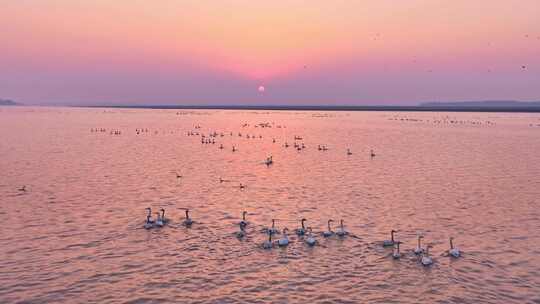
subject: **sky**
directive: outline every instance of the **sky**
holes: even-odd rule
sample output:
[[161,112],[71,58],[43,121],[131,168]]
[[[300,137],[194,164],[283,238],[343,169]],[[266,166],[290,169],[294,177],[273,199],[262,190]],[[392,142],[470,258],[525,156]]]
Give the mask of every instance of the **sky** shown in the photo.
[[63,104],[78,105],[101,104],[175,104],[198,105],[230,104],[239,105],[407,105],[430,101],[493,100],[540,100],[540,0],[376,0],[305,0],[301,1],[207,0],[0,0],[0,97],[30,104]]

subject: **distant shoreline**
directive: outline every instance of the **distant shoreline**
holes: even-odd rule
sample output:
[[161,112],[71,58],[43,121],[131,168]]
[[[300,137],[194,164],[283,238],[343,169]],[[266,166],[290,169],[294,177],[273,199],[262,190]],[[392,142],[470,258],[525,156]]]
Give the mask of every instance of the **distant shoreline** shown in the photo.
[[406,112],[497,112],[520,113],[540,113],[540,106],[528,106],[524,105],[516,106],[497,106],[459,105],[447,105],[441,104],[435,105],[431,105],[408,106],[305,106],[265,105],[258,106],[254,105],[158,105],[110,105],[74,106],[75,107],[98,108],[106,108],[163,109],[190,110],[268,110],[291,111],[383,111]]
[[11,100],[7,99],[0,99],[0,106],[19,106],[23,104],[20,104]]

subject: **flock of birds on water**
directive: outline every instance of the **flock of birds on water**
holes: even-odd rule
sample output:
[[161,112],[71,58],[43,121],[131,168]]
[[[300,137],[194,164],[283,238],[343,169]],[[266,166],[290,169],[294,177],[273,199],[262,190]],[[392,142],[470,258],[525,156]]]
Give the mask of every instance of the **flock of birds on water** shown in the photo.
[[[435,118],[419,118],[411,117],[401,114],[388,118],[387,120],[391,121],[407,123],[424,123],[442,126],[452,126],[463,125],[491,127],[498,125],[496,122],[490,120],[468,119],[460,119],[446,115],[441,117]],[[540,123],[528,123],[528,127],[540,127]]]
[[[331,228],[334,220],[330,219],[327,222],[327,230],[316,234],[310,226],[306,227],[306,223],[307,219],[303,218],[300,221],[300,226],[293,231],[307,246],[313,247],[318,244],[317,236],[321,236],[325,238],[337,237],[344,238],[350,234],[345,228],[343,219],[341,219],[339,227],[335,231]],[[272,218],[272,224],[268,227],[263,228],[261,232],[267,234],[267,239],[260,245],[263,249],[268,250],[277,247],[285,247],[289,245],[290,241],[288,235],[290,230],[286,227],[281,230],[276,227],[276,220]],[[165,209],[161,208],[159,212],[155,212],[156,219],[152,219],[152,209],[149,207],[145,209],[147,213],[143,228],[148,230],[156,228],[162,228],[171,222],[165,215]],[[433,247],[428,243],[424,248],[421,243],[425,236],[419,235],[417,238],[417,245],[412,251],[417,258],[420,264],[427,267],[432,265],[434,261],[430,255],[428,250]],[[402,258],[402,253],[400,249],[401,241],[396,240],[397,230],[391,230],[389,239],[380,242],[381,247],[393,247],[392,258],[396,260]],[[247,236],[247,232],[246,227],[251,224],[246,220],[247,211],[242,211],[242,220],[238,221],[239,230],[235,232],[235,236],[240,240]],[[455,258],[461,257],[461,251],[453,245],[454,238],[450,236],[449,241],[450,248],[444,253],[448,256]],[[191,228],[196,222],[189,216],[189,209],[185,209],[185,216],[181,221],[181,225],[187,228]],[[281,235],[277,240],[272,238]]]
[[[344,221],[340,219],[340,224],[336,231],[332,230],[333,219],[327,220],[327,230],[316,234],[311,227],[306,227],[306,218],[301,218],[299,227],[294,231],[306,245],[312,247],[318,244],[317,236],[325,238],[335,237],[344,238],[350,234],[344,227]],[[276,220],[272,218],[272,225],[261,230],[268,236],[260,247],[269,250],[275,247],[285,247],[289,245],[289,229],[285,228],[280,231],[275,224]],[[200,131],[201,125],[196,125],[193,131],[188,131],[187,136],[199,136],[201,144],[212,145],[217,143],[216,139],[227,135],[231,137],[236,136],[248,139],[262,139],[264,136],[246,133],[220,132],[213,131],[206,134]],[[448,116],[438,119],[427,120],[396,116],[388,120],[407,122],[425,122],[437,124],[460,125],[466,124],[494,126],[495,122],[487,121],[461,120],[453,119]],[[412,251],[417,258],[420,264],[427,267],[435,263],[430,255],[431,245],[422,246],[423,235],[418,235],[416,247]],[[152,208],[146,208],[147,214],[143,228],[148,229],[160,228],[170,223],[169,219],[165,217],[165,211],[162,207],[156,214],[156,220],[152,218]],[[402,242],[395,239],[397,231],[391,230],[389,239],[384,240],[379,244],[383,247],[393,247],[392,258],[399,259],[403,256],[400,246]],[[238,239],[243,239],[247,234],[246,227],[250,224],[246,219],[247,212],[242,212],[242,219],[238,224],[240,229],[234,233]],[[295,135],[292,145],[285,141],[282,147],[287,148],[291,146],[299,152],[307,148],[301,136]],[[462,254],[460,250],[453,245],[454,237],[449,237],[449,248],[444,254],[453,258],[459,258]],[[187,208],[181,224],[189,229],[195,223],[189,214],[189,210]],[[253,126],[263,128],[286,128],[284,126],[267,123],[261,123]],[[263,163],[268,166],[272,165],[274,161],[271,155]],[[316,146],[318,151],[329,151],[325,144]],[[137,135],[150,132],[145,128],[135,130]],[[232,144],[231,151],[236,153],[238,146]],[[90,131],[95,132],[106,132],[106,129],[96,129]],[[368,155],[372,158],[376,156],[372,149]],[[351,149],[346,149],[346,155],[352,155]],[[240,183],[239,188],[243,190],[247,186]],[[220,142],[219,149],[225,149],[224,145]],[[122,132],[111,131],[112,136]],[[220,183],[230,181],[219,178]],[[244,122],[243,128],[251,126]],[[276,143],[276,139],[272,137],[272,143]],[[177,179],[183,176],[176,173]],[[153,133],[158,134],[158,130]]]
[[[340,220],[339,227],[334,231],[332,227],[333,219],[327,220],[327,230],[315,234],[312,228],[306,226],[307,219],[301,218],[299,227],[293,231],[306,245],[312,247],[318,244],[318,237],[329,238],[334,237],[345,238],[350,234],[345,228],[343,219]],[[272,219],[272,225],[260,231],[268,236],[260,246],[264,249],[269,250],[276,247],[285,247],[290,244],[288,227],[280,230],[276,226],[276,220]],[[172,222],[165,215],[165,209],[161,208],[159,212],[155,213],[157,219],[152,219],[152,208],[146,208],[147,213],[143,228],[148,230],[164,227]],[[432,265],[434,261],[429,252],[431,245],[422,246],[423,235],[418,235],[416,247],[412,251],[417,258],[420,264],[427,267]],[[402,242],[396,239],[397,230],[391,230],[389,239],[380,242],[381,247],[393,247],[392,258],[397,260],[403,256],[400,246]],[[200,136],[202,144],[216,144],[216,138],[225,136],[225,133],[212,132],[206,135],[199,131],[201,125],[195,125],[195,131],[188,131],[186,136]],[[239,239],[245,238],[247,234],[246,227],[250,224],[246,219],[247,211],[243,211],[242,218],[238,223],[239,229],[234,235]],[[462,256],[461,251],[453,244],[454,238],[449,237],[449,248],[444,254],[453,258],[458,258]],[[185,209],[185,216],[180,224],[187,228],[191,228],[195,223],[189,214],[189,209]],[[300,152],[307,146],[302,142],[303,137],[294,135],[293,147]],[[466,124],[483,124],[479,122],[447,120],[433,120],[433,123]],[[248,139],[263,139],[262,135],[250,135],[239,132],[237,137],[244,137]],[[254,127],[271,128],[274,123],[260,123]],[[107,129],[102,128],[92,128],[91,132],[107,133]],[[393,117],[389,120],[412,121],[419,121],[414,119]],[[273,157],[269,156],[264,162],[268,167],[274,162]],[[135,129],[136,134],[149,133],[147,128]],[[330,149],[325,145],[318,145],[317,151],[327,151]],[[111,130],[110,135],[119,135],[123,133],[118,130]],[[377,155],[370,149],[371,159]],[[288,148],[290,144],[286,141],[282,147]],[[19,191],[26,192],[26,186],[22,186]],[[232,152],[238,151],[237,147],[233,144]],[[346,154],[352,155],[351,149],[347,149]],[[246,185],[240,183],[240,189],[244,189]],[[176,178],[183,178],[180,174],[176,173]],[[219,149],[224,149],[223,144],[219,144]],[[487,121],[486,125],[493,125],[494,123]],[[221,178],[220,183],[229,181]],[[229,132],[229,136],[234,136],[233,132]],[[271,142],[277,143],[274,137]],[[248,127],[247,123],[241,127]],[[277,128],[283,128],[279,124]],[[153,133],[158,134],[158,130]]]
[[[207,134],[200,132],[201,126],[196,124],[195,131],[188,131],[186,136],[200,136],[201,140],[201,144],[217,144],[216,138],[223,137],[227,134],[231,137],[236,136],[236,134],[232,132],[220,132],[214,131]],[[299,152],[307,148],[304,142],[301,142],[304,138],[295,135],[292,145],[287,141],[284,142],[283,147],[286,148],[292,147]],[[238,137],[243,137],[246,139],[263,139],[263,135],[257,135],[239,132],[237,134]],[[274,126],[277,128],[285,128],[285,126],[278,125],[274,125],[274,123],[262,122],[264,123],[255,124],[254,127],[267,128],[271,128]],[[90,133],[107,133],[107,128],[91,128]],[[146,128],[137,128],[135,131],[137,135],[148,133],[152,133]],[[324,144],[319,144],[316,150],[325,152],[329,150],[328,146]],[[264,162],[267,166],[273,164],[273,157],[269,156]],[[120,135],[123,133],[119,130],[110,130],[109,135]],[[372,148],[369,153],[370,158],[377,156]],[[232,152],[236,152],[239,150],[237,146],[233,144],[231,150]],[[350,148],[346,148],[346,155],[350,156],[353,154]],[[251,126],[247,122],[241,125],[243,128]],[[222,142],[219,146],[220,150],[226,149]],[[272,138],[272,144],[277,142],[276,138]],[[156,135],[160,133],[157,130],[153,132]],[[170,133],[174,133],[171,130]],[[223,183],[225,180],[221,180]],[[243,188],[241,184],[240,188]]]
[[[225,136],[225,133],[221,132],[219,133],[216,131],[212,132],[207,135],[197,131],[188,131],[187,136],[201,136],[201,144],[216,144],[216,138]],[[293,142],[292,147],[299,152],[307,148],[304,142],[302,142],[303,138],[300,136],[295,135]],[[239,137],[244,137],[247,139],[261,139],[264,137],[262,135],[258,135],[243,134],[242,132],[238,132],[237,135]],[[329,149],[327,145],[323,144],[319,144],[317,148],[318,151],[328,151]],[[267,123],[261,123],[254,126],[256,127],[267,128],[271,128],[273,124]],[[273,157],[269,155],[264,162],[268,167],[273,163]],[[235,145],[232,145],[231,152],[237,152],[239,148]],[[292,145],[286,140],[283,145],[284,148],[288,148]],[[345,154],[349,156],[353,154],[348,147]],[[376,156],[372,148],[369,155],[372,158]],[[220,143],[219,148],[220,150],[225,149],[224,145]],[[235,136],[234,132],[228,132],[230,137]],[[276,138],[272,138],[272,143],[277,143]],[[241,126],[246,127],[251,126],[246,123]],[[278,124],[277,128],[282,128],[282,126]],[[196,126],[195,129],[200,129],[200,126]],[[242,185],[239,187],[242,188]]]
[[[348,237],[349,233],[345,228],[343,219],[341,219],[339,227],[335,231],[331,228],[334,220],[330,219],[327,222],[327,230],[317,234],[313,232],[312,227],[306,227],[306,223],[307,219],[303,218],[300,221],[300,226],[294,230],[294,233],[299,236],[306,245],[312,247],[318,244],[317,236],[321,236],[325,238],[337,237],[342,238]],[[272,223],[270,227],[266,227],[260,231],[268,236],[260,246],[264,249],[269,250],[275,247],[285,247],[289,245],[290,241],[288,236],[289,232],[289,228],[284,228],[280,231],[276,226],[276,220],[272,218]],[[159,212],[155,213],[156,219],[152,219],[152,211],[149,206],[146,210],[148,212],[143,227],[147,229],[161,228],[169,223],[169,219],[165,217],[165,211],[162,207]],[[188,131],[186,136],[200,136],[200,140],[201,144],[216,144],[216,138],[225,137],[226,133],[213,131],[208,134],[205,134],[199,131],[201,125],[195,125],[195,131]],[[433,259],[428,252],[432,245],[428,245],[422,248],[422,242],[423,236],[419,236],[417,246],[413,251],[415,255],[419,257],[420,264],[424,266],[429,266],[433,264]],[[380,244],[384,247],[393,247],[392,259],[399,259],[403,256],[400,247],[402,242],[395,239],[396,230],[392,230],[390,234],[390,239],[384,241]],[[235,232],[235,236],[239,239],[243,239],[247,234],[246,227],[250,224],[246,219],[247,211],[242,211],[242,220],[238,221],[239,230]],[[458,258],[462,255],[460,251],[453,243],[453,238],[449,238],[450,249],[445,253],[454,258]],[[302,142],[303,138],[300,136],[294,135],[293,147],[299,151],[306,149],[306,145]],[[195,223],[189,214],[189,209],[185,209],[185,216],[182,220],[182,225],[189,229]],[[236,136],[248,139],[263,139],[262,135],[251,135],[238,132]],[[272,156],[268,156],[263,163],[268,166],[272,165],[274,161]],[[260,123],[254,127],[271,128],[274,124],[266,123]],[[324,144],[317,147],[317,151],[327,151],[330,149]],[[287,148],[291,145],[286,140],[282,147]],[[239,150],[234,144],[231,149],[233,153]],[[369,156],[372,158],[377,155],[371,149]],[[352,155],[351,149],[346,149],[346,155]],[[137,135],[141,132],[148,132],[145,130],[136,129]],[[247,185],[240,183],[240,189],[244,189]],[[220,177],[220,183],[228,181]],[[224,149],[223,144],[219,144],[219,149]],[[236,135],[232,132],[228,132],[231,137]],[[177,173],[176,178],[180,178],[183,176]],[[272,143],[276,143],[276,139],[272,137]],[[247,127],[250,125],[246,123],[241,127]]]
[[493,126],[497,124],[489,120],[482,121],[478,120],[471,120],[469,119],[465,120],[461,119],[453,118],[447,115],[441,118],[425,119],[418,118],[414,118],[403,116],[397,115],[393,117],[387,119],[391,121],[412,122],[421,122],[430,123],[438,125],[473,125],[478,126],[482,125],[487,126]]

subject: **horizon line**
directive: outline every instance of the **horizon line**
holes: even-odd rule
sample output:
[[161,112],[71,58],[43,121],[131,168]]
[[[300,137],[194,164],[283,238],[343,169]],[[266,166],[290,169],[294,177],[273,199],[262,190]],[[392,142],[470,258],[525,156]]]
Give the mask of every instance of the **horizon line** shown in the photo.
[[438,102],[424,103],[416,105],[236,105],[232,104],[204,105],[146,105],[142,104],[136,105],[71,105],[66,107],[90,108],[151,109],[205,110],[260,110],[301,111],[400,111],[423,112],[489,112],[540,113],[540,102],[498,101],[499,102],[516,103],[513,105],[492,105],[494,104],[478,105],[483,102],[468,102]]

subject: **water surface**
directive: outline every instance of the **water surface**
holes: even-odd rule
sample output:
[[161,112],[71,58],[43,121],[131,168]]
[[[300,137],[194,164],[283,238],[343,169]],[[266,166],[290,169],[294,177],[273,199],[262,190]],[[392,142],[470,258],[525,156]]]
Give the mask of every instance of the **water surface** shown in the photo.
[[[0,222],[0,302],[5,303],[234,303],[540,303],[540,158],[540,114],[370,112],[169,110],[0,107]],[[259,231],[276,218],[278,227],[297,228],[302,217],[318,233],[325,230],[327,219],[343,219],[351,235],[341,238],[320,239],[317,247],[309,248],[294,234],[288,247],[264,250],[259,246],[267,237]],[[143,230],[145,207],[164,208],[172,223],[161,229]],[[431,244],[435,265],[423,268],[411,252],[420,233]],[[390,258],[391,250],[380,245],[395,228],[405,256],[397,261]],[[248,236],[240,241],[234,235],[243,210],[248,210]],[[459,260],[444,256],[451,235],[464,254]],[[200,136],[186,136],[190,131],[208,134],[215,131],[225,135],[215,138],[216,144],[201,144]],[[184,208],[189,208],[196,223],[189,229],[180,225]],[[292,147],[296,135],[307,148],[299,152]],[[275,163],[268,168],[262,162],[271,154]],[[318,151],[317,145],[327,145],[329,151]],[[90,132],[96,128],[104,128],[107,132]],[[149,129],[137,135],[136,129]],[[270,127],[254,126],[266,122]],[[27,192],[17,190],[25,184]],[[109,134],[117,129],[122,135]]]

